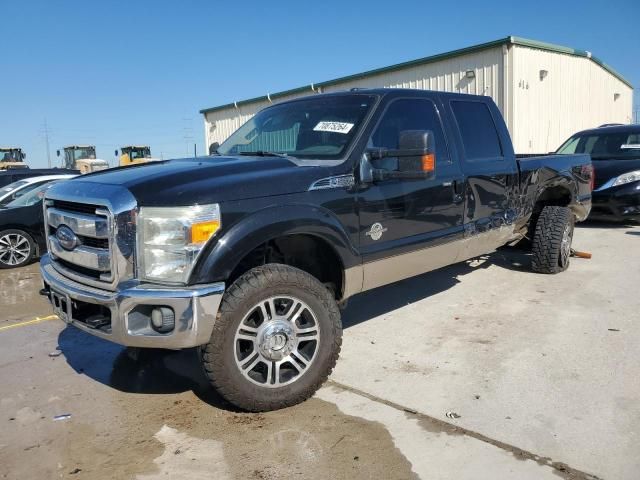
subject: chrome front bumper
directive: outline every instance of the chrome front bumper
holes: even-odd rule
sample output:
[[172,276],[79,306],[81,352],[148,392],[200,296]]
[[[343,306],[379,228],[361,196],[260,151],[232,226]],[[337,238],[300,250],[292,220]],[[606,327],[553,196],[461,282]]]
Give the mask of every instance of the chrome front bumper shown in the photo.
[[[135,287],[116,291],[103,290],[79,283],[64,276],[55,269],[48,254],[41,257],[40,268],[45,288],[55,312],[65,322],[75,326],[88,333],[125,346],[136,347],[179,349],[199,346],[209,341],[224,291],[224,282],[180,288],[166,288],[149,284],[142,284]],[[175,312],[175,327],[170,333],[157,333],[139,312],[156,306],[170,307]],[[91,321],[99,310],[103,322],[110,321],[97,328],[91,326]]]

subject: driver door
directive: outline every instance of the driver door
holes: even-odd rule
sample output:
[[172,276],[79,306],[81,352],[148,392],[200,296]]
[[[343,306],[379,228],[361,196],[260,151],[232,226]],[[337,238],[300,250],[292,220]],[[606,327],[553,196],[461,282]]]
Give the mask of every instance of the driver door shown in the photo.
[[[463,228],[464,189],[464,178],[458,164],[451,161],[447,139],[440,117],[437,99],[422,95],[418,97],[394,99],[390,102],[368,141],[368,148],[398,149],[400,132],[411,130],[430,130],[434,133],[436,157],[434,177],[426,179],[388,179],[374,182],[358,196],[359,223],[359,240],[363,258],[364,290],[370,289],[406,278],[453,263],[458,256]],[[398,170],[398,159],[388,157],[370,161],[375,169]]]

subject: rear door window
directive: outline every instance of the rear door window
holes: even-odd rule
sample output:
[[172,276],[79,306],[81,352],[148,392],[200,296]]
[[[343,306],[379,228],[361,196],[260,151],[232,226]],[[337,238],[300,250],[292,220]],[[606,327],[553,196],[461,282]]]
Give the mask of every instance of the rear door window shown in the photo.
[[451,107],[459,129],[467,161],[490,161],[503,156],[503,152],[497,130],[490,111],[486,104],[478,101],[456,101],[451,101]]

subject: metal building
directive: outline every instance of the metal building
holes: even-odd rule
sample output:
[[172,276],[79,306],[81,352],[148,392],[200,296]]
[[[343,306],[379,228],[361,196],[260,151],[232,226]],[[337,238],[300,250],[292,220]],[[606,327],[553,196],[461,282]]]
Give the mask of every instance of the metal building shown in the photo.
[[319,83],[202,110],[204,116],[206,145],[223,141],[258,111],[273,103],[307,95],[345,90],[356,87],[369,88],[389,87],[434,90],[485,95],[490,95],[503,113],[517,153],[540,153],[554,150],[574,132],[608,123],[631,123],[633,88],[629,81],[589,52],[511,36],[491,42]]

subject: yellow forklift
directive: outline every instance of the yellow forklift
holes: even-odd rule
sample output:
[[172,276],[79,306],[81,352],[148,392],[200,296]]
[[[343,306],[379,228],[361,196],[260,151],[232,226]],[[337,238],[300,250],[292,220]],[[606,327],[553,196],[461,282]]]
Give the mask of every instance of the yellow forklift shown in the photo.
[[[95,146],[89,145],[71,145],[63,148],[64,152],[64,168],[78,170],[83,174],[108,169],[109,165],[107,161],[96,158],[96,151]],[[57,156],[60,157],[61,152],[57,149]]]
[[[150,147],[145,145],[141,146],[131,145],[123,146],[120,150],[120,156],[119,165],[122,166],[145,163],[159,160],[151,157]],[[118,155],[118,149],[115,152],[116,158]]]
[[26,157],[21,148],[17,147],[0,147],[0,170],[4,170],[22,168],[29,168],[27,164],[23,161]]

